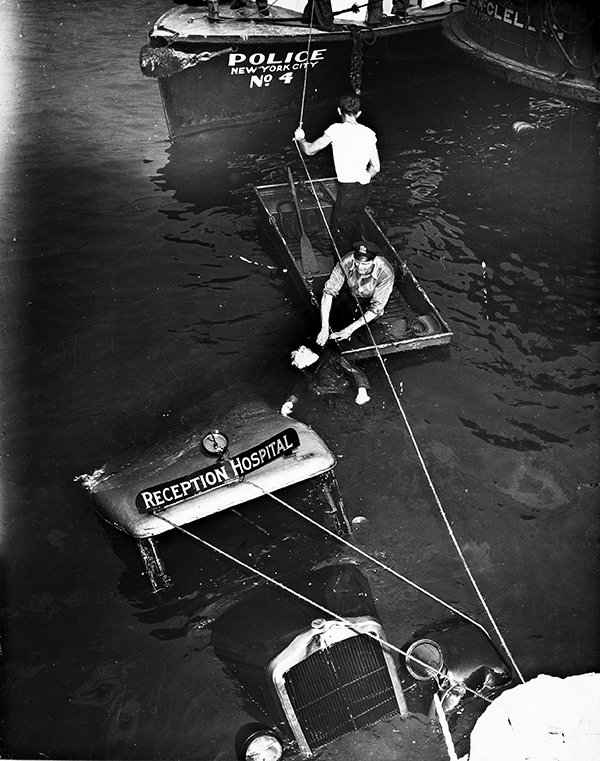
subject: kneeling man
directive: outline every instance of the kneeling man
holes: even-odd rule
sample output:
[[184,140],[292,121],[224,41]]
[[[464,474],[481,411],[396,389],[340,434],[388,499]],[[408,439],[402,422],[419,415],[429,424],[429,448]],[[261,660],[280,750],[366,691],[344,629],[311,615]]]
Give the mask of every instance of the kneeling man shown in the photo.
[[[346,340],[358,329],[382,315],[393,289],[394,279],[394,270],[387,260],[381,255],[377,246],[369,241],[359,241],[353,245],[353,251],[337,263],[324,286],[321,302],[321,328],[316,340],[318,345],[323,346],[329,338],[336,340]],[[339,322],[346,326],[330,334],[330,316],[332,316],[332,306],[334,306],[334,317],[339,317]]]

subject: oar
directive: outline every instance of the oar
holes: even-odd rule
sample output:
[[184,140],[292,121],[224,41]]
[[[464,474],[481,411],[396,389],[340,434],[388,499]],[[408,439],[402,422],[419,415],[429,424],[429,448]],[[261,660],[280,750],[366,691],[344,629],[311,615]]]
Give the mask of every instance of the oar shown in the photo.
[[287,171],[293,199],[297,214],[300,231],[300,251],[303,271],[309,275],[316,275],[321,271],[318,263],[311,243],[304,230],[299,202],[297,196],[292,173],[288,165]]

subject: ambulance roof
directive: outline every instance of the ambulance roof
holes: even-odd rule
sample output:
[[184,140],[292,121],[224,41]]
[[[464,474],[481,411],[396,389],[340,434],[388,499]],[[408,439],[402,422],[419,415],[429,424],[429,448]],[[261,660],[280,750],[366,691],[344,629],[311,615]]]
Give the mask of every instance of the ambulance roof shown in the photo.
[[[335,466],[335,457],[319,436],[307,425],[279,414],[263,405],[244,404],[209,424],[200,424],[141,453],[105,465],[93,474],[82,479],[91,493],[94,508],[104,519],[136,538],[150,537],[172,529],[160,516],[177,525],[183,525],[329,471]],[[219,441],[228,440],[228,448],[224,455],[207,453],[206,447],[214,438],[215,430]]]

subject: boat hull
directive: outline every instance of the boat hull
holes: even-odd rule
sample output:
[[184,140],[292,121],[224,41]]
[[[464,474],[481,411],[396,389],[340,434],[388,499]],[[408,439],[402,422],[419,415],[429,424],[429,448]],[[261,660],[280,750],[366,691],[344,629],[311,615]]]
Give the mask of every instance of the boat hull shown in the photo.
[[[593,17],[584,4],[560,2],[551,7],[543,0],[537,6],[516,0],[506,0],[502,3],[468,0],[465,10],[445,19],[442,26],[443,35],[452,44],[472,57],[490,73],[558,97],[600,103],[598,59],[600,50],[598,38],[598,19]],[[538,9],[536,15],[531,15],[534,7]]]
[[[217,128],[255,123],[277,117],[299,109],[303,99],[305,79],[304,73],[307,68],[305,102],[309,106],[339,100],[340,91],[352,91],[349,73],[344,84],[339,72],[350,70],[352,50],[351,39],[330,40],[314,46],[307,65],[306,42],[298,39],[273,41],[268,39],[255,39],[244,44],[235,43],[235,52],[220,54],[224,47],[223,41],[205,43],[202,50],[216,53],[215,57],[169,77],[160,77],[158,82],[170,136],[175,138]],[[381,74],[377,59],[370,59],[366,65],[365,80],[375,86]]]
[[387,91],[407,80],[407,63],[424,61],[439,47],[441,21],[453,8],[442,3],[439,10],[419,22],[385,19],[380,27],[372,29],[364,24],[339,24],[333,32],[311,31],[301,23],[299,14],[273,7],[272,13],[282,14],[262,23],[250,19],[223,18],[220,25],[206,23],[206,19],[198,16],[198,9],[179,7],[160,18],[149,33],[149,43],[141,51],[140,64],[144,75],[157,78],[171,139],[217,128],[253,123],[299,111],[303,103],[307,107],[335,102],[346,92],[373,92],[384,86]]

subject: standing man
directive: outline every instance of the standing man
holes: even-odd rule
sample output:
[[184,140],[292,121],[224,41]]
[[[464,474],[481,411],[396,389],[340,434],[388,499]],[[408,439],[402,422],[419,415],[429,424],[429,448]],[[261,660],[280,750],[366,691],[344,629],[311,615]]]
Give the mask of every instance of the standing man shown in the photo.
[[338,187],[332,218],[332,232],[339,253],[349,251],[354,241],[362,239],[361,218],[370,196],[371,180],[380,170],[380,165],[375,132],[357,121],[362,112],[359,96],[348,95],[341,98],[338,109],[341,121],[333,124],[326,129],[323,135],[311,143],[306,140],[304,130],[299,127],[295,132],[294,137],[304,154],[311,156],[331,144]]
[[[381,256],[378,248],[375,244],[363,240],[354,244],[353,251],[344,257],[334,268],[324,287],[321,302],[321,328],[316,340],[318,346],[323,346],[329,338],[336,340],[346,340],[358,329],[382,315],[393,289],[394,279],[394,270],[385,257]],[[338,323],[345,325],[336,332],[330,334],[330,317],[334,305]]]

